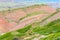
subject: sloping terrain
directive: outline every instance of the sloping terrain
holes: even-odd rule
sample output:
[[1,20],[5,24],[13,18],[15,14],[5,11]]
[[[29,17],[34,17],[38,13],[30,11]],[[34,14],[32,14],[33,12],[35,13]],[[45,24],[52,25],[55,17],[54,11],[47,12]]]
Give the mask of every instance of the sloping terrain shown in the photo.
[[[1,12],[2,17],[4,17],[4,19],[8,21],[8,23],[11,23],[9,24],[10,25],[10,27],[9,26],[7,26],[8,29],[11,28],[12,25],[12,22],[13,22],[13,24],[15,24],[15,25],[19,25],[27,21],[27,20],[30,21],[30,23],[33,22],[34,20],[37,20],[40,19],[41,17],[42,19],[53,13],[57,10],[53,9],[52,8],[46,5],[34,5],[30,7],[26,7],[26,8],[20,8],[20,9],[8,10],[8,11],[3,11],[3,12]],[[34,17],[34,15],[37,15]],[[17,24],[19,22],[19,24]],[[20,23],[21,21],[22,23]],[[24,11],[24,10],[26,10]],[[14,26],[14,27],[16,27]],[[31,17],[31,18],[30,18]],[[34,18],[35,18],[35,19]],[[23,19],[23,20],[22,20]],[[31,20],[31,21],[30,21]],[[33,21],[32,20],[33,20]],[[28,23],[27,23],[28,24]],[[11,24],[11,25],[10,24]],[[25,24],[24,24],[25,25]],[[9,28],[8,27],[9,27]],[[12,28],[13,28],[13,27]]]
[[[31,40],[32,39],[32,40],[37,37],[38,39],[39,40],[41,35],[44,35],[45,36],[46,35],[46,36],[49,36],[50,35],[50,33],[52,34],[52,33],[56,33],[60,31],[59,29],[60,28],[60,25],[59,24],[60,24],[60,9],[58,9],[57,10],[52,8],[52,7],[46,5],[33,5],[33,6],[25,7],[25,8],[12,9],[12,10],[2,11],[2,12],[0,12],[0,33],[2,34],[2,33],[7,33],[5,35],[0,36],[0,38],[1,40],[9,40],[10,39],[10,40],[13,40],[15,38],[15,36],[18,37],[18,39],[21,39],[21,40]],[[56,29],[57,31],[55,31],[55,28],[58,28]],[[44,38],[40,40],[44,40]],[[50,39],[46,39],[46,40],[50,40]],[[54,30],[55,32],[53,32]],[[55,27],[55,28],[52,27]],[[59,26],[57,27],[57,26]],[[7,37],[9,37],[7,38]],[[55,25],[56,24],[56,25]],[[22,39],[21,39],[22,38]],[[52,40],[52,39],[51,40]]]

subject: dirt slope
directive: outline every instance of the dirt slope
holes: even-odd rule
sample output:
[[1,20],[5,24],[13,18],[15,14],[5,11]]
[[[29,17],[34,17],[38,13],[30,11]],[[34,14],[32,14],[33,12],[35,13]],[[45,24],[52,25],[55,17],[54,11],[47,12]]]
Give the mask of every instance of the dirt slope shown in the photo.
[[[56,13],[56,10],[46,5],[40,6],[42,5],[31,8],[33,7],[27,7],[27,8],[23,10],[22,8],[11,10],[0,12],[0,16],[1,14],[0,18],[1,22],[0,23],[0,31],[4,32],[8,32],[10,30],[11,31],[16,30],[22,28],[26,25],[31,23],[35,21],[41,20],[50,15],[54,13],[55,11]],[[20,20],[19,19],[26,16],[28,15],[26,14],[33,14],[33,12],[38,12],[40,14],[36,15],[27,17],[22,20]],[[19,20],[19,21],[19,23],[17,23],[18,19]],[[24,12],[24,10],[25,10],[25,11]],[[43,12],[45,13],[42,13]],[[4,19],[3,20],[3,18],[4,18]]]

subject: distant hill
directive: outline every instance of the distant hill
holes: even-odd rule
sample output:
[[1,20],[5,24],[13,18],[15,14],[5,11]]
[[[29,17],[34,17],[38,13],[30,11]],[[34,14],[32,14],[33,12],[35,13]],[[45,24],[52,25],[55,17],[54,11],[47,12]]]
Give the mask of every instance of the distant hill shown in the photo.
[[[21,27],[25,25],[26,22],[27,24],[32,23],[34,20],[42,19],[56,12],[56,9],[53,8],[47,5],[42,4],[42,5],[32,5],[32,6],[24,7],[24,8],[15,8],[15,9],[9,9],[10,10],[0,11],[0,17],[4,17],[9,23],[11,23],[11,24],[9,24],[10,25],[9,27],[12,28],[12,27],[15,27],[16,23],[18,23],[18,26],[17,27],[20,27],[19,25],[20,25],[21,22],[22,22],[22,26]],[[13,24],[11,22],[13,22]],[[31,18],[30,18],[31,17]],[[12,25],[11,24],[12,24]],[[24,25],[23,24],[24,24]],[[4,26],[3,27],[4,27]]]
[[10,9],[5,11],[1,11],[0,13],[4,15],[3,16],[10,20],[14,20],[17,21],[21,18],[27,16],[31,16],[43,13],[54,13],[56,10],[49,6],[44,4],[40,4],[42,5],[34,5],[22,8]]

